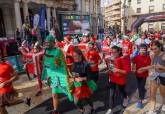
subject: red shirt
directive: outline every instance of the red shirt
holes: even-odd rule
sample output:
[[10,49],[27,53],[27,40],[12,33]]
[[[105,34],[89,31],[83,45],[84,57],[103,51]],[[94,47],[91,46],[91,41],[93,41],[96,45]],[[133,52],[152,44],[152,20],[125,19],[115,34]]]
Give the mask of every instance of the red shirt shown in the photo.
[[57,41],[57,46],[61,48],[64,48],[64,43],[59,41]]
[[91,41],[92,39],[92,43],[93,41],[95,45],[96,42],[98,40],[94,37],[92,37]]
[[105,39],[103,42],[103,46],[108,46],[108,43]]
[[129,56],[125,56],[123,57],[115,58],[114,63],[114,67],[118,69],[123,70],[127,73],[126,74],[122,74],[118,72],[113,72],[115,73],[110,74],[110,81],[117,84],[121,85],[125,85],[126,83],[126,76],[127,78],[129,71],[130,73],[131,66],[130,61],[130,57]]
[[136,76],[139,77],[144,77],[144,78],[148,77],[149,72],[147,71],[140,73],[137,72],[138,69],[144,67],[149,66],[151,64],[151,60],[150,56],[144,55],[146,56],[138,55],[136,56],[135,56],[133,60],[133,64],[137,65],[136,66]]
[[[0,84],[4,82],[9,80],[11,78],[11,74],[15,73],[14,72],[14,69],[7,63],[0,63]],[[0,94],[4,94],[7,93],[15,91],[14,90],[12,84],[8,84],[3,87],[1,88],[0,86]]]
[[98,71],[99,70],[98,65],[101,59],[100,55],[99,54],[96,50],[92,51],[88,50],[85,54],[86,59],[91,65],[91,70],[94,71]]
[[132,54],[132,45],[130,41],[131,40],[123,40],[122,43],[122,52],[128,54]]
[[159,40],[161,38],[160,34],[156,33],[154,35],[155,39]]
[[87,50],[88,46],[88,44],[86,43],[81,43],[83,44],[78,44],[78,49],[79,49],[83,52],[85,52]]

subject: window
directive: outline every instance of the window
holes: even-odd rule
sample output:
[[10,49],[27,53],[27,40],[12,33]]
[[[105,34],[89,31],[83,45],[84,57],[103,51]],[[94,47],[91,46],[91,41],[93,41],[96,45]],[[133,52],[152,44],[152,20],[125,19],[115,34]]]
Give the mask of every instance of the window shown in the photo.
[[149,13],[153,13],[154,11],[154,6],[149,6]]
[[137,4],[141,4],[141,0],[137,0]]
[[162,23],[161,25],[161,29],[164,30],[165,30],[165,23]]
[[163,4],[163,10],[165,10],[165,4]]
[[150,2],[153,2],[155,0],[150,0]]
[[137,13],[141,13],[141,8],[137,8]]

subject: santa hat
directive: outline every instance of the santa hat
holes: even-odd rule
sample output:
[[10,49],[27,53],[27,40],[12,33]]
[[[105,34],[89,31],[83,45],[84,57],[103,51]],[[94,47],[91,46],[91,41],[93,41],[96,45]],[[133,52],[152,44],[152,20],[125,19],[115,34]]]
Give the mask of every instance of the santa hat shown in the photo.
[[70,35],[68,35],[65,37],[65,41],[66,40],[69,42],[71,42],[72,38]]

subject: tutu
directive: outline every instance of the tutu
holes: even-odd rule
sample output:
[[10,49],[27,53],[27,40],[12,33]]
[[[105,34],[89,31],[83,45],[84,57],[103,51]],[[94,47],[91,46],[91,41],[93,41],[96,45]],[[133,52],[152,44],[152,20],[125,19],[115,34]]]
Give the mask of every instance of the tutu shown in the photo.
[[74,84],[75,86],[73,92],[73,96],[77,98],[77,99],[81,99],[88,98],[94,93],[95,90],[96,92],[97,87],[96,83],[92,80],[84,82],[75,82]]

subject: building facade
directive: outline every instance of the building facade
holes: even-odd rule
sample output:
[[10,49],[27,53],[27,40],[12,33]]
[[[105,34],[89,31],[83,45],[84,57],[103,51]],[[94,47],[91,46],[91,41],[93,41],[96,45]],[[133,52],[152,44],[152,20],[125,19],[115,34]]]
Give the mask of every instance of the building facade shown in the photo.
[[[126,5],[125,10],[126,14],[125,16],[123,11],[122,20],[122,25],[123,27],[121,28],[124,28],[124,23],[125,21],[127,29],[130,30],[131,30],[131,26],[132,24],[138,17],[143,15],[146,14],[158,13],[165,12],[165,0],[126,0]],[[155,22],[147,22],[143,23],[139,29],[141,29],[143,31],[153,29],[158,31],[162,29],[165,29],[165,22],[163,21],[159,21]],[[124,17],[126,20],[124,21]],[[124,3],[123,1],[122,3]]]
[[46,20],[47,29],[50,30],[51,28],[50,23],[51,17],[58,21],[58,18],[56,17],[58,13],[78,14],[79,15],[87,14],[91,16],[91,27],[92,31],[96,32],[99,30],[97,29],[99,25],[98,21],[99,17],[101,14],[100,0],[0,0],[0,37],[12,37],[16,34],[15,33],[16,28],[21,29],[23,24],[27,18],[31,17],[29,16],[34,16],[35,14],[39,14],[39,11],[42,6],[46,6]]
[[3,31],[0,37],[13,37],[15,33],[16,28],[20,29],[22,28],[22,24],[25,22],[26,18],[30,16],[31,15],[38,14],[39,12],[40,7],[44,5],[45,7],[46,5],[46,13],[48,29],[50,30],[50,22],[51,14],[55,19],[56,17],[56,9],[61,8],[59,9],[64,9],[70,11],[74,10],[75,2],[74,0],[38,0],[1,0],[0,3],[0,31]]
[[104,6],[104,11],[105,23],[105,27],[113,26],[117,24],[117,25],[121,25],[121,0],[111,0],[109,3]]

